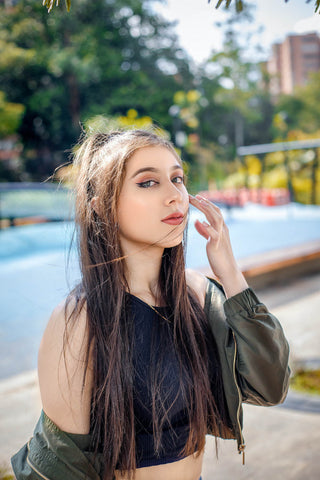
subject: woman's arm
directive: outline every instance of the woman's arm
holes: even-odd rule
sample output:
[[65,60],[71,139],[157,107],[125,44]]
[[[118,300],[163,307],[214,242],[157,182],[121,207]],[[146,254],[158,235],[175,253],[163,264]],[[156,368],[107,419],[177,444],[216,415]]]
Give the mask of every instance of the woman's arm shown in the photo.
[[218,345],[219,353],[225,371],[228,371],[227,365],[232,366],[225,378],[232,377],[233,356],[234,356],[237,379],[242,395],[243,401],[260,405],[272,405],[282,402],[286,395],[289,383],[290,371],[288,365],[289,347],[282,328],[279,322],[276,318],[259,299],[251,288],[247,288],[227,299],[222,286],[216,280],[210,279],[199,272],[187,268],[186,273],[187,284],[197,293],[201,305],[204,309],[209,321],[213,333]]
[[252,289],[248,288],[242,292],[226,300],[224,304],[224,309],[227,323],[233,332],[237,346],[237,357],[236,365],[239,385],[241,389],[244,401],[248,403],[267,405],[273,405],[284,402],[289,385],[290,369],[288,365],[289,357],[289,346],[280,323],[277,319],[260,300]]
[[[88,368],[84,384],[85,353],[87,346],[87,325],[86,310],[84,306],[76,317],[71,320],[66,328],[65,313],[65,303],[63,302],[55,308],[50,318],[41,342],[38,358],[38,367],[39,383],[43,408],[46,414],[61,430],[71,433],[88,433],[90,428],[90,407],[92,383],[92,370]],[[71,301],[67,309],[68,316],[74,306]]]
[[278,320],[259,299],[253,290],[249,288],[227,299],[224,294],[222,286],[216,280],[207,278],[207,290],[204,309],[208,319],[218,347],[225,383],[232,382],[232,375],[234,370],[243,401],[259,405],[274,405],[281,402],[285,399],[289,384],[290,370],[288,365],[289,347],[282,328]]
[[[39,381],[43,407],[41,415],[30,440],[12,457],[11,461],[15,476],[19,480],[36,480],[40,478],[55,480],[78,480],[82,479],[97,480],[101,478],[97,469],[99,463],[93,464],[90,452],[86,452],[84,448],[77,445],[68,433],[87,434],[90,428],[90,406],[92,374],[90,366],[83,385],[87,332],[87,324],[85,308],[78,312],[66,328],[65,315],[65,303],[61,303],[53,311],[43,336],[39,352],[38,365]],[[90,444],[90,435],[81,436],[82,440]],[[71,301],[67,309],[67,318],[73,307]]]

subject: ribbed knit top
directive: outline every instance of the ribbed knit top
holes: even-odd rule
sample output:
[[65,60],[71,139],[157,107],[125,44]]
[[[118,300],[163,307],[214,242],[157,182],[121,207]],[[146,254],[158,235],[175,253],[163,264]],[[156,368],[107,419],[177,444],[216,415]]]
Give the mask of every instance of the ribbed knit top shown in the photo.
[[[164,320],[161,315],[167,319],[170,315],[170,310],[166,307],[155,307],[160,316],[146,303],[134,295],[128,293],[130,309],[133,315],[134,335],[134,344],[133,363],[135,375],[133,380],[137,462],[137,468],[173,462],[184,458],[180,455],[186,443],[189,433],[189,426],[185,400],[181,396],[179,385],[180,374],[179,362],[173,345],[172,322]],[[169,409],[167,418],[165,418],[161,429],[162,435],[162,450],[156,453],[154,441],[152,419],[152,406],[151,383],[154,376],[154,369],[156,362],[161,369],[161,383],[158,379],[154,379],[154,383],[160,388],[160,397],[165,409]]]

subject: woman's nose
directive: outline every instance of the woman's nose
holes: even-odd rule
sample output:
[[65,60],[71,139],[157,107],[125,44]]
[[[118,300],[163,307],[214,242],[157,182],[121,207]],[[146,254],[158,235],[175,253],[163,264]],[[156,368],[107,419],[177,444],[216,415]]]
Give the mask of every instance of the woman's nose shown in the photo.
[[170,204],[175,201],[179,203],[182,199],[183,198],[182,193],[179,188],[172,183],[171,181],[168,187],[167,186],[165,200],[167,204]]

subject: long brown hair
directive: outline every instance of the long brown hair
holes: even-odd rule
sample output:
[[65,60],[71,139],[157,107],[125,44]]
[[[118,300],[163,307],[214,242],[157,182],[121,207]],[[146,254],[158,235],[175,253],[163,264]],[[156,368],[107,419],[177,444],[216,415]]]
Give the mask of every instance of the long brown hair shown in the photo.
[[[181,161],[172,144],[154,131],[133,129],[89,134],[81,140],[74,157],[74,166],[77,172],[75,217],[77,230],[82,281],[68,297],[76,298],[76,306],[70,318],[76,323],[76,313],[85,303],[87,315],[88,342],[86,348],[85,371],[89,365],[93,370],[91,429],[94,452],[101,451],[104,464],[102,476],[104,480],[112,480],[116,468],[127,472],[133,479],[136,466],[135,429],[133,398],[132,326],[126,306],[125,292],[130,291],[125,275],[125,258],[121,249],[117,225],[117,204],[125,174],[126,162],[139,149],[152,146],[161,146],[168,149]],[[187,455],[204,448],[205,436],[208,431],[219,434],[227,424],[227,420],[221,375],[215,344],[204,313],[194,292],[187,286],[185,272],[185,231],[183,243],[164,250],[158,284],[159,297],[164,305],[170,306],[174,347],[179,359],[181,378],[177,379],[183,398],[187,399],[186,406],[189,416],[190,434],[182,454]],[[155,364],[154,380],[151,385],[153,426],[156,450],[161,451],[161,426],[168,413],[163,406],[160,396],[161,371]],[[99,198],[99,213],[92,207],[93,196]],[[209,361],[215,365],[209,376]],[[208,338],[211,348],[209,356]]]

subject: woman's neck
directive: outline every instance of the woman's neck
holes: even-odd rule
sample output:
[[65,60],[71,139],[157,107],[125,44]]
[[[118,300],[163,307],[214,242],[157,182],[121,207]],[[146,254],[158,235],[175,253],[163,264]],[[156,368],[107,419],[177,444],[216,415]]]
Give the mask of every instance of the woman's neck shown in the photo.
[[149,248],[130,255],[125,259],[126,265],[126,269],[125,273],[130,292],[148,303],[154,305],[161,299],[158,298],[159,294],[158,286],[159,284],[159,277],[162,259],[162,254],[159,249],[155,250]]

